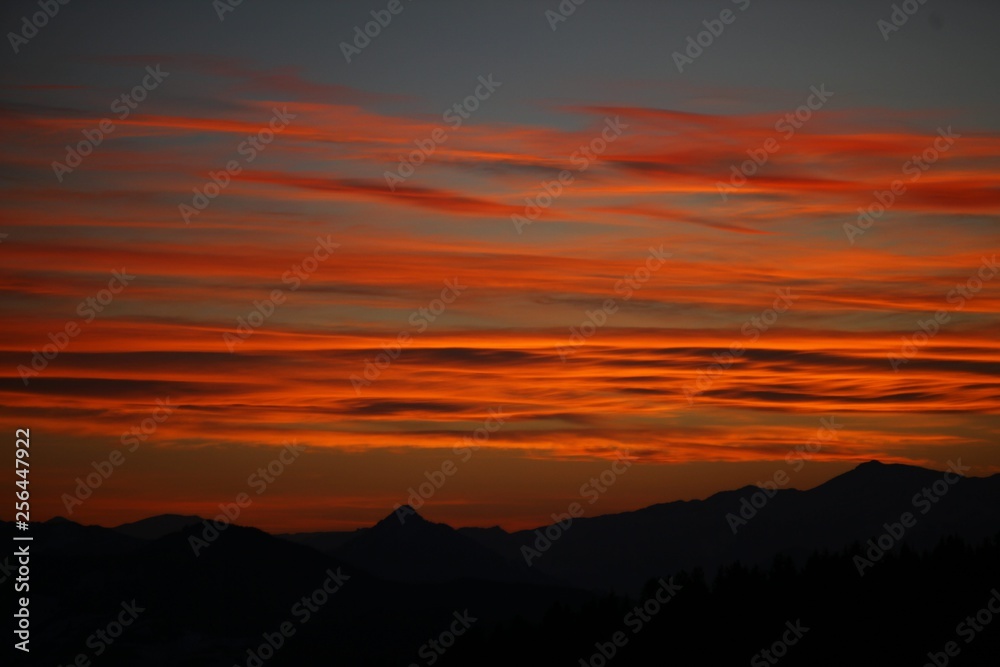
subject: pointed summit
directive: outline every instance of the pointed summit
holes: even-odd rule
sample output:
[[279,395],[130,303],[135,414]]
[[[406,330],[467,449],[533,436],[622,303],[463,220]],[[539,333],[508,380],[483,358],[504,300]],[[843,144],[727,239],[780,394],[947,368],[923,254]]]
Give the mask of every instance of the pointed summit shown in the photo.
[[80,525],[75,522],[67,518],[60,515],[57,515],[44,522],[47,525],[63,525],[67,524]]
[[461,579],[476,579],[486,581],[508,581],[531,582],[546,581],[544,575],[532,571],[518,559],[509,560],[504,556],[461,533],[447,524],[428,521],[409,503],[397,507],[387,516],[372,527],[355,531],[349,540],[335,550],[334,554],[349,564],[353,564],[388,580],[423,583],[455,581]]
[[415,528],[428,526],[433,524],[425,519],[409,504],[405,504],[398,507],[372,527],[372,530],[381,532],[386,531],[397,531],[405,529],[411,530]]

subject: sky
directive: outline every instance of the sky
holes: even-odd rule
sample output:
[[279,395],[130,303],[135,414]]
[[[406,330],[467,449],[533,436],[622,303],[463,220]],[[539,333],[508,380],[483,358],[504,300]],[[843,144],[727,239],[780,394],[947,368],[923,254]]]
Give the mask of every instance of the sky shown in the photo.
[[4,2],[0,89],[0,277],[2,284],[0,419],[6,432],[31,428],[32,520],[60,516],[111,526],[165,512],[213,516],[245,492],[238,523],[284,532],[367,527],[409,501],[433,521],[514,529],[542,525],[582,497],[589,516],[696,498],[789,474],[789,487],[810,488],[869,459],[943,469],[959,458],[976,476],[1000,472],[1000,265],[1000,100],[996,2],[931,0],[894,11],[892,3],[514,1],[178,2],[69,2],[45,17],[37,2]]

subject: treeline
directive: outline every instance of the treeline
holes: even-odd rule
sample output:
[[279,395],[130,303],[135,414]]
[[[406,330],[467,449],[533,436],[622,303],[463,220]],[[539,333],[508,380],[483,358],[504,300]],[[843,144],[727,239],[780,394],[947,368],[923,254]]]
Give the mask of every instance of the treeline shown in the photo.
[[[854,556],[864,555],[867,545],[858,544],[840,553],[814,553],[798,568],[789,557],[777,557],[769,568],[747,568],[737,563],[721,570],[710,583],[699,569],[648,583],[640,601],[608,595],[575,609],[560,605],[549,610],[539,625],[516,619],[488,629],[475,627],[436,661],[438,667],[512,665],[546,667],[592,665],[762,665],[855,666],[922,665],[996,666],[1000,661],[1000,577],[1000,540],[999,536],[975,546],[955,537],[943,540],[933,549],[918,554],[906,547],[886,555],[860,575]],[[672,584],[676,592],[667,595],[664,584]]]

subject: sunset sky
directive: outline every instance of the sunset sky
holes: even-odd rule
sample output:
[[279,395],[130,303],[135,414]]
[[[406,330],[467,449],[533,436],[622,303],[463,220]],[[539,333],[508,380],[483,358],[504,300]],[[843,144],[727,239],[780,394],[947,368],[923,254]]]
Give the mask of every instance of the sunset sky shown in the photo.
[[[1000,88],[999,4],[928,0],[896,30],[886,31],[891,2],[588,2],[557,22],[558,2],[446,2],[369,0],[331,3],[246,1],[223,12],[209,0],[164,3],[70,2],[27,40],[10,39],[39,5],[16,0],[2,10],[0,277],[3,283],[1,421],[6,432],[31,428],[33,520],[68,514],[62,497],[118,449],[125,461],[69,515],[79,522],[112,525],[168,511],[213,516],[291,441],[307,447],[244,511],[238,522],[278,532],[364,527],[383,517],[448,460],[457,468],[420,512],[453,525],[538,526],[580,498],[580,487],[627,449],[636,463],[586,510],[589,516],[711,494],[768,479],[832,417],[840,427],[788,485],[806,489],[872,458],[942,469],[959,457],[977,476],[1000,471]],[[505,419],[470,457],[454,451],[498,410]],[[125,435],[153,416],[160,400],[172,409],[132,451]],[[374,12],[392,18],[364,48],[347,47]],[[725,29],[688,62],[679,59],[708,21]],[[32,357],[63,334],[67,343],[53,358]],[[859,207],[877,212],[886,209],[859,227]]]

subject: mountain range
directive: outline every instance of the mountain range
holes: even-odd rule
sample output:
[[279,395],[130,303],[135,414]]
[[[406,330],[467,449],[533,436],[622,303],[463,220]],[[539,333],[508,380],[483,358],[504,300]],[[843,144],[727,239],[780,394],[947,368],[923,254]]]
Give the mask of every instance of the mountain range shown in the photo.
[[[162,515],[111,528],[84,526],[60,517],[31,525],[34,619],[39,658],[64,665],[88,650],[88,638],[131,599],[146,610],[100,664],[190,665],[253,664],[248,652],[284,621],[296,622],[295,604],[317,590],[332,576],[343,579],[343,586],[324,603],[320,621],[306,623],[269,666],[280,664],[401,664],[412,664],[419,648],[464,610],[479,620],[466,645],[484,642],[484,632],[510,631],[510,623],[551,623],[550,609],[578,609],[609,594],[638,600],[651,582],[683,572],[719,573],[734,565],[766,567],[777,559],[802,566],[816,552],[846,550],[852,545],[881,544],[891,551],[928,549],[953,535],[972,543],[1000,535],[1000,475],[978,478],[914,467],[868,462],[811,490],[746,488],[718,493],[704,500],[668,502],[632,511],[512,532],[497,528],[456,528],[426,520],[410,506],[401,507],[373,526],[355,531],[271,535],[251,527],[227,526],[200,550],[191,546],[206,536],[206,521],[194,516]],[[0,527],[9,537],[15,525],[4,521]]]
[[[766,565],[777,555],[787,555],[797,562],[815,550],[834,550],[881,536],[906,511],[914,515],[915,524],[900,541],[917,548],[930,546],[949,534],[976,541],[1000,532],[1000,474],[985,478],[961,477],[952,471],[941,472],[913,466],[871,461],[807,491],[751,486],[716,494],[704,500],[666,502],[630,512],[572,519],[569,525],[554,524],[510,533],[500,528],[454,528],[427,521],[408,505],[394,512],[373,527],[350,532],[285,534],[278,537],[324,551],[388,579],[413,582],[444,581],[465,576],[498,581],[515,580],[534,583],[558,583],[580,588],[636,594],[646,582],[665,573],[699,567],[710,573],[723,565],[738,561],[746,565]],[[931,497],[921,496],[927,488]]]

